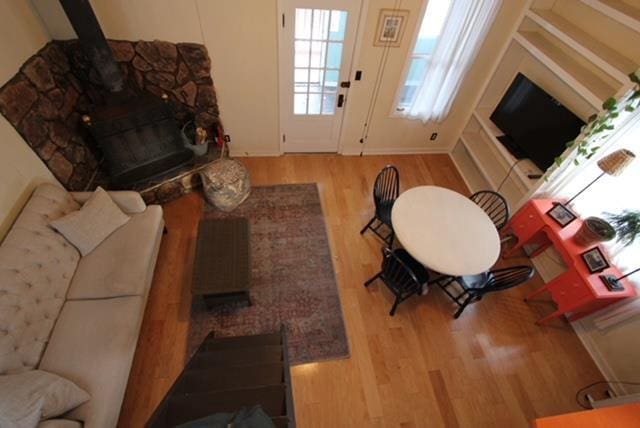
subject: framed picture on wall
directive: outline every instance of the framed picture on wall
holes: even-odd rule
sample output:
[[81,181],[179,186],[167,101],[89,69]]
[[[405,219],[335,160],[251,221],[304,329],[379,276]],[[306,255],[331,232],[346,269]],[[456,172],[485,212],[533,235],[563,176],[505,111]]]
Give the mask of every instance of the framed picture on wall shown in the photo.
[[382,46],[399,47],[401,43],[409,13],[409,10],[395,9],[381,9],[379,13],[378,23],[374,42],[374,46]]

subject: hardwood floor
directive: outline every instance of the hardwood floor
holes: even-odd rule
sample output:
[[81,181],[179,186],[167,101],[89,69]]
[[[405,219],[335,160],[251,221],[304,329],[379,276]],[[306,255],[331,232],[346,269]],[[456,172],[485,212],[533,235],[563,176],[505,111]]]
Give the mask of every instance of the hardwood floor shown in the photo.
[[[421,184],[435,184],[468,194],[467,188],[447,155],[350,157],[315,155],[240,159],[250,170],[253,185],[314,182],[319,184],[351,349],[350,359],[302,365],[293,368],[294,396],[298,427],[525,427],[532,418],[579,410],[573,396],[578,388],[603,378],[570,326],[562,322],[541,327],[533,322],[552,308],[550,303],[523,303],[523,295],[543,284],[537,276],[528,284],[506,292],[489,295],[479,303],[469,306],[458,320],[452,319],[454,308],[441,290],[433,288],[428,295],[410,299],[400,306],[395,317],[388,316],[393,297],[378,281],[365,290],[363,282],[378,271],[381,256],[380,243],[371,233],[361,236],[358,232],[374,212],[371,191],[377,172],[387,163],[395,164],[400,172],[402,190]],[[169,233],[164,237],[120,420],[119,427],[142,427],[183,366],[188,328],[190,303],[189,287],[197,224],[202,211],[203,201],[199,194],[191,194],[165,206],[165,217]],[[499,264],[518,264],[529,260],[515,258]]]

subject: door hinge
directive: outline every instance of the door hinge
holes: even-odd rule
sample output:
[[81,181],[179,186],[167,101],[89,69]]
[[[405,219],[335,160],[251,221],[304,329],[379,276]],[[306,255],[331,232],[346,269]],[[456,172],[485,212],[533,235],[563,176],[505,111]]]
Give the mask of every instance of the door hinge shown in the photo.
[[286,135],[284,134],[282,134],[282,142],[285,143],[286,141]]
[[283,12],[282,17],[282,26],[284,29],[285,25],[285,15]]

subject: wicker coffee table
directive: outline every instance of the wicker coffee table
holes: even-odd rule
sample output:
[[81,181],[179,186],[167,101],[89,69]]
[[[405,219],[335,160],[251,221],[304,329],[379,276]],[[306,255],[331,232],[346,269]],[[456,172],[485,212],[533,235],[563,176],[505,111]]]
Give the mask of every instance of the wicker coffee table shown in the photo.
[[230,218],[228,219],[203,219],[199,223],[191,291],[194,296],[201,295],[209,309],[218,305],[234,301],[243,301],[251,305],[249,289],[250,285],[250,266],[249,225],[248,218]]

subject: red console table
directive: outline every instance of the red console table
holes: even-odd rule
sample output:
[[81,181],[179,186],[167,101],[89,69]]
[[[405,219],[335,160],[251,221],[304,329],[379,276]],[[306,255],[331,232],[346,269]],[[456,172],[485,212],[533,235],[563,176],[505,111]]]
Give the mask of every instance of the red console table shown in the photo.
[[582,247],[573,241],[572,237],[582,224],[582,220],[578,218],[563,228],[546,214],[556,201],[545,199],[535,199],[529,201],[514,215],[505,229],[505,233],[510,233],[516,236],[517,244],[504,255],[509,255],[525,246],[533,246],[534,250],[528,256],[534,257],[553,245],[560,254],[567,266],[567,270],[539,289],[527,296],[527,300],[547,291],[558,307],[556,311],[540,319],[538,324],[567,314],[569,321],[574,321],[622,299],[637,295],[634,287],[626,279],[621,281],[624,286],[623,291],[610,291],[598,276],[602,274],[610,274],[620,278],[621,274],[616,267],[610,267],[601,272],[592,274],[582,259],[581,254],[593,247]]

